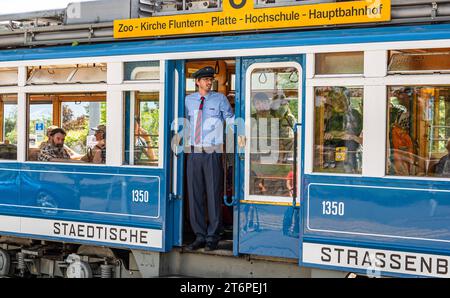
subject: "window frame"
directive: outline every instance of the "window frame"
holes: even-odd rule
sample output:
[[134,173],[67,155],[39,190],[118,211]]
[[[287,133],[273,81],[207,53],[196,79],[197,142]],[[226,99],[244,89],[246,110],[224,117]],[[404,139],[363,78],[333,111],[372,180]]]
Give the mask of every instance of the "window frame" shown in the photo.
[[[124,131],[123,120],[123,92],[128,91],[137,91],[160,92],[160,105],[164,107],[165,85],[165,77],[166,59],[161,55],[146,55],[92,57],[68,58],[49,60],[8,61],[0,64],[1,67],[14,67],[18,69],[18,86],[9,86],[0,88],[0,94],[17,94],[18,114],[17,135],[17,161],[4,160],[4,162],[15,162],[39,164],[50,164],[43,162],[27,160],[28,140],[28,94],[68,93],[106,93],[107,113],[107,130],[118,131]],[[107,82],[102,83],[62,84],[38,85],[27,85],[27,68],[33,66],[44,66],[74,64],[79,63],[107,63]],[[124,62],[155,61],[159,61],[160,69],[160,80],[123,81]],[[52,162],[51,164],[78,166],[101,166],[131,167],[123,164],[123,147],[124,139],[122,134],[111,134],[107,132],[108,138],[108,147],[106,164]],[[164,136],[160,141],[160,151],[164,148]],[[165,155],[159,163],[158,168],[162,169]],[[163,124],[164,112],[159,115]],[[160,127],[161,136],[165,131]],[[148,167],[153,169],[156,167],[140,166],[142,168]]]
[[[163,119],[164,115],[164,101],[161,97],[161,93],[160,90],[148,89],[140,89],[138,90],[128,90],[123,92],[130,92],[130,105],[129,109],[128,114],[130,121],[128,128],[129,132],[129,154],[128,156],[129,160],[129,164],[123,164],[123,166],[145,168],[154,168],[163,169],[163,154],[161,155],[163,149],[164,137],[164,123]],[[137,109],[136,104],[137,100],[135,96],[135,92],[141,92],[158,93],[159,101],[159,122],[160,124],[158,128],[158,151],[160,154],[157,165],[148,165],[134,164],[134,152],[135,132],[134,121],[132,121],[136,114]],[[123,155],[126,156],[125,145]],[[126,115],[127,111],[125,111],[124,116]]]
[[[245,106],[247,107],[245,110],[245,118],[246,124],[251,118],[251,113],[250,109],[251,101],[251,74],[255,69],[266,68],[272,68],[293,67],[297,69],[298,73],[298,108],[297,123],[302,123],[303,100],[303,68],[298,62],[292,61],[287,61],[285,62],[260,62],[251,64],[247,69],[245,75],[245,90]],[[292,203],[292,197],[253,195],[250,194],[250,142],[249,137],[251,134],[251,125],[245,125],[245,135],[247,139],[245,146],[244,185],[244,201],[249,201],[284,204],[288,203]],[[301,145],[302,134],[300,129],[297,135],[298,150],[301,152],[303,148]],[[297,186],[300,190],[300,175],[297,175]],[[301,158],[297,158],[297,166],[301,165]],[[300,173],[301,168],[299,168]]]
[[[437,181],[448,182],[449,178],[436,177],[396,176],[386,174],[386,163],[388,156],[386,144],[388,128],[387,117],[388,87],[393,86],[450,86],[450,74],[444,73],[399,75],[401,74],[388,74],[387,68],[388,64],[388,50],[412,49],[421,47],[412,45],[391,47],[388,45],[380,47],[368,47],[364,49],[364,77],[344,76],[324,77],[315,75],[315,52],[306,53],[306,73],[305,132],[305,153],[304,174],[314,176],[329,176],[371,178],[380,178],[390,180]],[[358,175],[352,174],[334,174],[313,172],[314,128],[314,103],[315,97],[314,88],[326,86],[364,86],[363,113],[363,153],[362,174]],[[435,48],[442,48],[442,45],[436,44]],[[425,48],[431,48],[428,44]]]
[[[389,136],[389,126],[387,122],[389,120],[388,116],[389,110],[387,107],[389,103],[388,93],[388,89],[394,87],[413,87],[411,88],[418,87],[446,87],[450,88],[450,79],[450,75],[446,75],[449,77],[449,80],[447,84],[434,84],[430,82],[433,80],[426,80],[430,83],[425,82],[420,84],[386,84],[385,88],[386,92],[386,102],[385,100],[386,110],[385,114],[386,118],[385,143],[385,157],[384,161],[385,165],[385,173],[384,177],[390,179],[414,180],[435,181],[450,181],[450,177],[423,176],[401,176],[391,175],[387,174],[387,166],[388,154],[390,154],[387,149],[387,143]],[[414,80],[410,80],[406,79],[405,82],[410,81],[416,81]],[[440,75],[439,73],[434,75]]]
[[58,92],[60,93],[47,92],[46,94],[40,93],[26,93],[26,119],[25,132],[26,136],[25,149],[25,162],[38,163],[49,164],[47,163],[56,164],[69,164],[103,166],[107,165],[107,161],[103,164],[86,163],[80,162],[81,163],[73,162],[44,162],[36,160],[29,160],[29,154],[30,150],[29,143],[29,137],[30,133],[29,129],[30,117],[30,103],[31,105],[30,97],[34,95],[42,95],[55,96],[55,98],[48,100],[35,102],[38,104],[52,104],[52,124],[62,128],[62,107],[63,103],[68,102],[76,102],[76,100],[74,99],[65,100],[61,98],[63,94],[70,96],[78,94],[91,93],[100,93],[105,96],[105,100],[96,99],[92,100],[82,100],[82,102],[103,102],[107,105],[108,100],[107,96],[108,96],[107,92],[103,91],[103,92]]
[[[131,80],[123,81],[124,75],[124,63],[129,62],[133,62],[148,61],[143,58],[136,60],[127,60],[121,61],[122,65],[122,72],[115,74],[123,79],[117,89],[121,94],[121,107],[124,111],[120,114],[123,122],[121,130],[122,141],[119,152],[114,153],[120,155],[120,166],[126,168],[159,169],[163,169],[165,154],[163,154],[165,146],[165,137],[164,133],[168,128],[164,120],[166,111],[165,110],[165,78],[166,60],[160,59],[147,59],[150,61],[158,60],[160,75],[159,80],[139,80],[135,81]],[[132,120],[135,113],[135,92],[154,92],[159,94],[159,123],[163,125],[159,125],[159,140],[158,152],[160,153],[160,157],[158,160],[158,165],[134,165],[134,158],[133,154],[134,150],[134,121],[130,121],[129,126],[126,128],[125,118],[127,114]],[[128,141],[130,145],[129,154],[129,164],[124,164],[126,154],[125,149],[125,129],[128,129],[130,133]],[[125,110],[125,92],[130,92],[130,111]]]
[[[312,114],[313,112],[313,121],[311,124],[313,132],[312,148],[311,163],[311,170],[312,168],[311,174],[319,175],[338,176],[360,177],[364,175],[364,161],[365,163],[364,154],[365,150],[363,148],[362,157],[361,173],[359,174],[342,173],[336,172],[320,172],[314,171],[314,165],[315,157],[314,153],[315,141],[315,126],[316,112],[314,104]],[[315,102],[315,89],[323,87],[333,87],[354,88],[358,88],[362,89],[363,93],[362,100],[363,109],[362,114],[363,125],[362,130],[363,137],[364,135],[365,122],[364,122],[366,110],[365,105],[366,89],[364,85],[350,85],[342,84],[340,85],[314,86],[312,90],[314,99]],[[362,147],[364,148],[364,136],[363,141]]]

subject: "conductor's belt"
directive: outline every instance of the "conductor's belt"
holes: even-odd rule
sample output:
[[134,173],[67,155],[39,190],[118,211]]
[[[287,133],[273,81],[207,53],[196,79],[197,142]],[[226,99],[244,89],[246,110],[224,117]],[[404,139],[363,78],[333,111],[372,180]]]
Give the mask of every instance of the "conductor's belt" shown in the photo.
[[221,143],[220,145],[208,146],[191,146],[191,152],[189,153],[223,153],[223,146]]

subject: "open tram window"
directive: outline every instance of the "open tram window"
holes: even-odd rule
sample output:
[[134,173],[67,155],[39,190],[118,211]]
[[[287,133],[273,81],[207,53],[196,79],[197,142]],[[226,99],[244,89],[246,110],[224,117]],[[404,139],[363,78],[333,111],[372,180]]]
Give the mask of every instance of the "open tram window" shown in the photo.
[[[29,123],[28,132],[28,161],[54,161],[65,162],[96,163],[101,164],[106,162],[106,93],[74,93],[72,94],[32,94],[28,95],[28,119]],[[56,131],[62,129],[64,133],[52,136],[51,133]]]
[[0,123],[1,134],[0,147],[0,159],[13,160],[17,160],[17,95],[0,95],[0,115],[2,120]]
[[0,86],[12,86],[17,85],[18,81],[18,69],[16,68],[0,68]]
[[387,150],[388,154],[386,170],[386,175],[403,176],[421,176],[450,177],[450,86],[397,86],[388,88],[388,119]]
[[160,133],[160,105],[159,92],[153,92],[133,91],[125,93],[125,102],[127,114],[126,119],[126,127],[130,127],[125,132],[125,153],[124,164],[133,165],[158,166],[160,159],[159,141]]
[[450,48],[438,48],[436,49],[419,49],[397,50],[393,50],[389,51],[388,73],[391,74],[415,74],[450,73]]
[[315,87],[314,152],[314,172],[333,173],[362,174],[362,162],[363,114],[363,87]]
[[249,195],[285,197],[291,197],[293,173],[294,135],[294,126],[298,118],[299,84],[299,69],[294,67],[255,68],[251,74],[251,89],[250,106],[251,116],[249,172]]
[[27,68],[27,85],[36,85],[59,84],[93,83],[106,83],[107,77],[107,67],[106,63],[95,63],[91,64],[58,65],[35,66]]

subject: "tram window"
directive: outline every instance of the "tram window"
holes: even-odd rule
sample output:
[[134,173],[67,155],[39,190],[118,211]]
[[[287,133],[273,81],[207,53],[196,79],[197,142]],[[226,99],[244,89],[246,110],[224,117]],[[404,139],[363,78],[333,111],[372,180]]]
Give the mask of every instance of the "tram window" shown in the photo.
[[426,49],[404,50],[393,50],[389,51],[389,55],[388,74],[394,74],[398,73],[405,74],[433,73],[438,72],[450,72],[450,48],[442,48],[438,49]]
[[0,115],[2,116],[1,129],[2,130],[0,146],[0,159],[15,160],[17,157],[17,95],[0,95]]
[[99,63],[97,64],[87,64],[65,65],[38,66],[28,67],[28,72],[27,85],[63,84],[86,83],[106,83],[107,68],[106,63]]
[[149,92],[134,91],[125,93],[126,128],[130,128],[125,130],[125,160],[124,164],[134,165],[157,166],[160,158],[159,153],[160,105],[159,96],[159,92]]
[[251,74],[251,100],[250,105],[251,117],[249,173],[249,187],[250,195],[286,197],[290,197],[292,188],[294,143],[294,126],[298,118],[299,84],[299,73],[296,67],[276,67],[274,68],[257,68]]
[[327,75],[358,74],[362,75],[364,72],[364,52],[340,52],[336,53],[319,53],[315,55],[315,75]]
[[314,152],[314,171],[325,173],[337,173],[362,174],[362,156],[363,120],[363,87],[315,87]]
[[18,72],[17,68],[0,68],[0,86],[10,86],[17,85],[18,81]]
[[65,131],[63,151],[58,161],[65,162],[96,163],[100,164],[106,162],[106,94],[102,93],[78,93],[74,94],[33,94],[28,96],[29,108],[28,113],[29,125],[28,160],[33,161],[50,161],[45,151],[56,149],[49,145],[49,132],[56,128],[61,128]]
[[403,176],[427,176],[450,177],[450,86],[397,86],[388,88],[388,119],[387,150],[388,154],[386,175]]
[[127,81],[154,80],[160,80],[160,72],[159,61],[140,61],[136,62],[124,62],[124,80]]

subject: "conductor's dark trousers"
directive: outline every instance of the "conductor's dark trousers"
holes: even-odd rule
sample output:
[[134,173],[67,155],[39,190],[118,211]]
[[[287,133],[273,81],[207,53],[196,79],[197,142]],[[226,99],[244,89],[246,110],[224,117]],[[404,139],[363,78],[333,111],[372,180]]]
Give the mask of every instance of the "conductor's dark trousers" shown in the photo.
[[[222,153],[210,153],[203,152],[199,153],[190,153],[187,157],[187,183],[189,199],[190,217],[190,222],[197,239],[207,241],[218,241],[221,227],[221,200],[223,192],[223,176]],[[207,203],[207,214],[208,224],[206,221],[206,208],[205,203]]]

